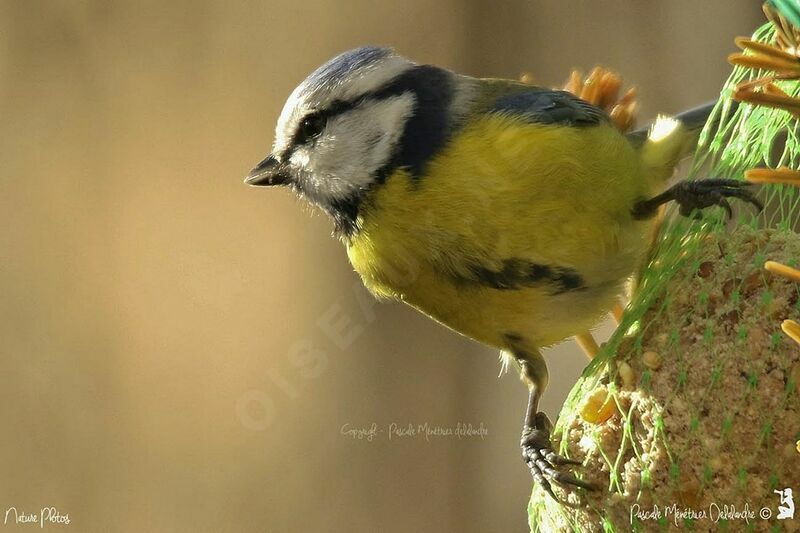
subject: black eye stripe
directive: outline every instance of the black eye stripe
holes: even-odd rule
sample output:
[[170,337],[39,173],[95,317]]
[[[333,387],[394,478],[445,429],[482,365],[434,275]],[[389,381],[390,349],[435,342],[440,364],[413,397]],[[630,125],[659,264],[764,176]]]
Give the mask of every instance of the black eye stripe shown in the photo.
[[304,116],[299,122],[290,147],[287,151],[287,156],[291,154],[296,148],[304,144],[314,136],[309,136],[303,133],[303,124],[310,119],[315,120],[322,120],[324,124],[332,118],[356,108],[365,103],[371,101],[377,101],[404,94],[408,92],[414,92],[411,88],[403,86],[398,86],[394,79],[375,91],[362,95],[350,101],[334,100],[326,109],[313,111]]
[[300,145],[304,144],[313,138],[319,135],[325,127],[328,119],[326,114],[318,112],[312,112],[304,117],[299,124],[293,139],[292,144],[296,145]]
[[301,145],[308,141],[313,136],[308,136],[309,131],[304,131],[304,125],[310,122],[320,123],[324,126],[332,118],[353,109],[362,103],[366,98],[362,97],[352,102],[334,101],[326,110],[313,111],[308,114],[299,122],[292,144],[295,145]]

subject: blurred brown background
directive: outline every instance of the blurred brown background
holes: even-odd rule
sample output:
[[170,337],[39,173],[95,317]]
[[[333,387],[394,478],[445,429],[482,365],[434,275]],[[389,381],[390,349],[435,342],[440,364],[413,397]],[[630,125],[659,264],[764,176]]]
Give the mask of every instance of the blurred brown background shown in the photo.
[[[338,52],[367,43],[391,45],[410,57],[476,75],[514,77],[529,69],[541,84],[559,84],[572,66],[608,65],[640,88],[644,118],[711,99],[729,71],[724,59],[736,34],[748,34],[762,19],[757,1],[569,1],[407,0],[393,4],[368,1],[36,1],[8,0],[0,3],[0,133],[2,190],[0,211],[2,386],[0,390],[0,512],[12,506],[30,513],[51,505],[70,515],[70,531],[461,531],[526,531],[526,505],[530,481],[518,453],[518,439],[526,392],[513,375],[497,379],[497,354],[457,336],[399,304],[374,304],[360,287],[324,217],[312,215],[285,191],[253,190],[240,183],[247,170],[269,151],[274,121],[287,94],[311,69]],[[543,405],[553,416],[586,361],[572,342],[549,351],[552,379]],[[455,427],[459,422],[485,425],[486,438],[387,438],[390,423]],[[384,429],[371,442],[342,435],[342,427],[370,427]]]

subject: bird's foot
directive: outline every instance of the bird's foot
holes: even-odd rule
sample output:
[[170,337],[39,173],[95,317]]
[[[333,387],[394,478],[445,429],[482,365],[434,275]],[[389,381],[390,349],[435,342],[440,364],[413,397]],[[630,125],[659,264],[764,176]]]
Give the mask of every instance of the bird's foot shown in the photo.
[[534,481],[556,500],[559,500],[552,491],[551,481],[563,486],[576,486],[591,490],[598,489],[594,485],[579,479],[567,472],[560,471],[557,467],[569,465],[581,465],[581,462],[563,457],[555,453],[551,448],[550,438],[552,426],[546,414],[538,411],[535,416],[534,427],[526,426],[523,430],[521,445],[523,458],[530,470]]
[[632,213],[635,219],[643,219],[648,218],[654,214],[659,206],[670,201],[675,201],[679,206],[679,213],[684,216],[692,215],[696,218],[700,218],[700,210],[713,206],[722,206],[726,211],[729,219],[733,214],[728,198],[738,198],[755,206],[759,212],[763,209],[763,205],[748,188],[751,184],[740,180],[717,178],[680,182],[652,199],[638,202],[634,207]]

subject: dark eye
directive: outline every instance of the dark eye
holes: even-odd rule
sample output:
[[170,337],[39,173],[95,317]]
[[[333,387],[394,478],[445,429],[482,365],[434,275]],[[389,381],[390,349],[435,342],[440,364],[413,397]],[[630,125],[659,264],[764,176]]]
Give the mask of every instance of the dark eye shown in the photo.
[[318,136],[324,128],[327,120],[325,116],[319,113],[315,113],[305,117],[301,122],[298,129],[298,143],[302,144],[307,141]]

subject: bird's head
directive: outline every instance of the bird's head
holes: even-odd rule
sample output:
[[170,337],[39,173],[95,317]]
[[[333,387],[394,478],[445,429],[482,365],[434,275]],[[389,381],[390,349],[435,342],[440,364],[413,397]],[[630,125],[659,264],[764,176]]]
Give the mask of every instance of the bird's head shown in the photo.
[[398,168],[405,167],[413,174],[420,172],[425,162],[444,145],[452,125],[451,112],[456,76],[450,72],[436,67],[416,64],[385,48],[363,47],[343,53],[314,71],[290,95],[278,120],[272,153],[257,165],[244,180],[254,186],[287,185],[331,215],[340,233],[348,234],[356,230],[356,221],[363,196]]

